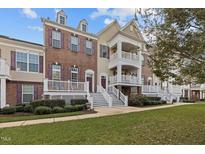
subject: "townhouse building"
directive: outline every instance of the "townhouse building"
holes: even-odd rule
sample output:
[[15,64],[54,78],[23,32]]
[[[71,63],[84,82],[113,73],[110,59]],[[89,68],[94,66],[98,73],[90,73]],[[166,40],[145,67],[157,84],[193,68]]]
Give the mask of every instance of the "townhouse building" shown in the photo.
[[28,103],[34,99],[38,99],[42,98],[43,90],[44,66],[44,52],[43,45],[29,42],[8,37],[4,36],[0,36],[0,81],[1,79],[0,86],[0,107],[3,107],[7,105],[16,105],[19,103]]
[[56,21],[51,21],[50,19],[42,18],[44,39],[44,45],[29,42],[2,36],[0,38],[0,71],[1,87],[0,92],[1,108],[7,105],[15,105],[19,103],[27,103],[36,99],[65,99],[68,104],[73,99],[87,99],[94,107],[101,106],[128,106],[128,99],[131,94],[139,95],[156,96],[160,97],[165,100],[179,99],[181,95],[181,87],[169,84],[169,88],[166,88],[167,83],[162,83],[152,72],[148,64],[149,53],[146,48],[146,43],[134,20],[130,20],[125,26],[121,27],[116,20],[108,25],[97,34],[93,34],[89,32],[89,23],[84,19],[80,21],[78,27],[74,28],[67,25],[68,24],[66,13],[62,10],[56,14]]

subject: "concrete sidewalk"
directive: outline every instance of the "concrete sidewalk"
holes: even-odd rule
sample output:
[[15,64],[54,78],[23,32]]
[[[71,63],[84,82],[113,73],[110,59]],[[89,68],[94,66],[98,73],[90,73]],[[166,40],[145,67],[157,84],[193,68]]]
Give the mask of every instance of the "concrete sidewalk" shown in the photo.
[[189,103],[177,103],[173,104],[167,105],[148,107],[144,107],[142,108],[136,107],[111,107],[113,108],[106,107],[102,107],[96,108],[94,109],[98,112],[97,113],[91,114],[80,115],[74,116],[61,117],[55,118],[39,119],[33,120],[29,120],[13,122],[0,123],[0,128],[14,127],[19,126],[33,125],[38,124],[49,123],[53,123],[58,122],[75,120],[91,118],[107,116],[114,115],[129,113],[134,112],[139,112],[143,111],[150,110],[158,109],[167,108],[184,105],[191,104]]

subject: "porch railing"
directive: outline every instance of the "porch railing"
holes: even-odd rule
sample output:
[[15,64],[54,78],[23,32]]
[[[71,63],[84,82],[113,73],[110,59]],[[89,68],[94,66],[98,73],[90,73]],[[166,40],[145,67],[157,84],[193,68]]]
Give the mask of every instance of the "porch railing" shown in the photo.
[[109,107],[112,107],[112,98],[102,86],[98,85],[97,87],[99,92],[102,94],[107,103],[108,103]]
[[58,92],[67,92],[65,91],[72,92],[86,92],[88,93],[89,91],[88,82],[79,82],[63,81],[51,80],[45,79],[44,82],[44,91],[48,91],[53,92],[51,91]]

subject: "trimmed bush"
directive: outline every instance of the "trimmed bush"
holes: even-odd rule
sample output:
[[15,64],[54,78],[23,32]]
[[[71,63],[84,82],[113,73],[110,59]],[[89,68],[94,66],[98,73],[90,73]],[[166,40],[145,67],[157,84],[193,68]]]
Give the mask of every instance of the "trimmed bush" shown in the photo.
[[39,115],[47,114],[51,114],[52,110],[50,107],[44,106],[39,106],[35,108],[34,113],[34,114]]
[[129,99],[129,105],[134,106],[140,106],[153,105],[166,104],[166,101],[162,101],[160,97],[149,97],[145,96],[141,95],[143,96],[135,95],[131,95]]
[[24,106],[22,105],[17,105],[16,108],[16,112],[24,112]]
[[65,100],[59,99],[55,99],[51,100],[36,100],[32,102],[31,103],[31,104],[33,108],[34,109],[39,106],[46,106],[52,108],[56,106],[60,107],[64,107],[65,105]]
[[72,99],[71,101],[71,105],[80,105],[88,103],[88,100],[86,99]]
[[54,107],[52,111],[52,113],[63,113],[64,112],[64,108],[60,107]]
[[33,109],[31,105],[30,104],[26,104],[24,107],[24,112],[29,113],[33,112]]
[[85,109],[86,107],[85,103],[84,105],[66,105],[64,108],[65,112],[72,112],[81,111]]
[[6,107],[2,108],[1,112],[3,113],[1,114],[12,114],[16,113],[16,108],[11,106],[12,107]]

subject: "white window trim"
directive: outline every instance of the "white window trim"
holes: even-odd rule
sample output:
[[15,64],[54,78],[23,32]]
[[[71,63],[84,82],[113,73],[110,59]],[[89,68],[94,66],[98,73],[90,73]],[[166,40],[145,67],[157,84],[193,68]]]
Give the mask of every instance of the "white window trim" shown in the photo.
[[[60,43],[59,48],[61,48],[61,32],[53,30],[52,31],[52,47],[56,48],[53,46],[53,40],[58,40]],[[54,39],[54,33],[59,33],[60,35],[59,39]]]
[[[78,82],[79,81],[78,77],[79,79],[79,68],[75,67],[71,67],[71,82]],[[73,72],[75,74],[77,74],[77,81],[72,81],[72,76]],[[77,70],[72,70],[72,68],[75,68]]]
[[57,65],[56,64],[52,64],[52,80],[53,78],[53,71],[58,72],[59,72],[60,76],[59,75],[59,79],[53,79],[56,80],[61,80],[61,65],[59,65],[60,67],[60,69],[53,69],[53,65]]
[[[23,95],[26,94],[31,94],[31,93],[24,93],[23,88],[24,85],[28,85],[26,84],[22,84],[22,103],[30,103],[28,102],[24,102],[23,99]],[[32,96],[32,100],[34,100],[34,85],[31,84],[32,88]]]
[[[35,74],[39,74],[39,67],[40,63],[39,62],[39,58],[40,54],[38,53],[34,53],[29,51],[21,50],[23,51],[17,50],[16,51],[16,58],[15,56],[16,60],[16,71],[18,72],[31,73]],[[17,53],[23,53],[27,54],[27,71],[17,70]],[[29,71],[29,54],[37,55],[38,57],[38,72],[33,72]]]

